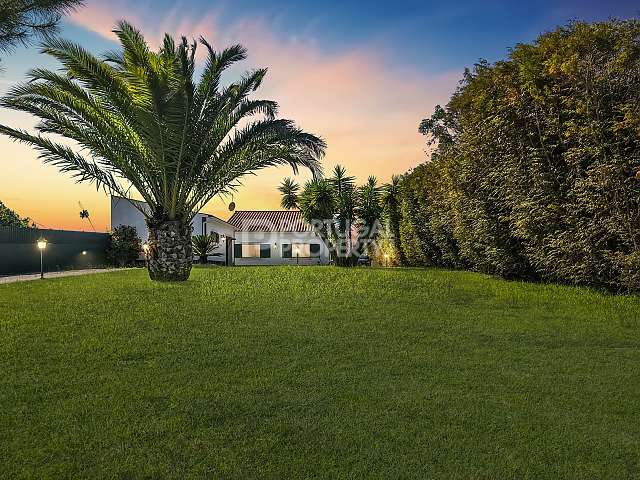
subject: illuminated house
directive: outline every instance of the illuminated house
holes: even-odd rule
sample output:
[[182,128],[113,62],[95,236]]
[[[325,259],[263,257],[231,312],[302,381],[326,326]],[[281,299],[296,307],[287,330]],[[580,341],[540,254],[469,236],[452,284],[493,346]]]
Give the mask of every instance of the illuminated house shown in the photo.
[[[205,235],[216,232],[219,236],[219,245],[207,259],[211,262],[220,263],[228,266],[233,265],[233,249],[235,233],[234,226],[213,215],[199,212],[192,221],[192,235]],[[144,215],[138,209],[148,207],[145,202],[115,196],[111,196],[111,228],[113,229],[121,225],[127,225],[135,228],[140,239],[144,242],[148,239],[148,230]]]
[[235,237],[234,256],[236,265],[275,265],[288,264],[313,265],[329,263],[329,251],[311,225],[304,221],[299,211],[292,210],[288,211],[236,211],[228,221],[232,225],[236,228]]

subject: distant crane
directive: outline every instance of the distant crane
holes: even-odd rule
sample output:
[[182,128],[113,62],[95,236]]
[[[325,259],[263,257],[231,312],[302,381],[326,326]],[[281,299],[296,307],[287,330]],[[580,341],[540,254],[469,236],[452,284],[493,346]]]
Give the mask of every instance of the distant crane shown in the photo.
[[79,214],[81,219],[87,219],[90,224],[94,232],[96,231],[94,226],[90,217],[89,211],[88,210],[84,208],[83,204],[79,201],[78,204],[80,208],[80,212]]

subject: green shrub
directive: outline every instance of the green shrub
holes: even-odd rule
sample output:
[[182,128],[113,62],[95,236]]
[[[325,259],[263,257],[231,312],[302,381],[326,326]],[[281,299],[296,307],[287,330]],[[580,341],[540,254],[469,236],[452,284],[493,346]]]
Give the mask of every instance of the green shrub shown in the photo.
[[212,255],[219,256],[222,254],[214,254],[213,252],[219,245],[219,235],[213,231],[208,235],[196,235],[192,237],[192,243],[194,255],[198,256],[201,264],[206,264],[208,259],[207,257]]
[[140,256],[142,249],[142,240],[137,236],[137,232],[134,227],[126,225],[120,225],[113,230],[109,235],[109,239],[106,254],[107,261],[114,266],[123,267],[135,266],[136,262]]
[[640,166],[640,21],[612,21],[590,24],[575,22],[539,37],[533,44],[520,44],[512,49],[507,60],[491,64],[481,62],[465,76],[446,108],[439,108],[419,126],[433,149],[430,161],[403,177],[403,217],[401,221],[402,247],[409,263],[460,266],[507,277],[591,285],[620,290],[640,290],[640,185],[636,176]]

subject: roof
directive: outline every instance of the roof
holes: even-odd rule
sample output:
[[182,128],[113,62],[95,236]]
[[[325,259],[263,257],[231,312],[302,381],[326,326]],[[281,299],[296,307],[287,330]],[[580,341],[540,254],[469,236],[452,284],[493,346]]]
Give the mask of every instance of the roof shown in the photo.
[[242,210],[236,212],[229,218],[228,222],[235,226],[238,230],[248,232],[264,231],[269,232],[314,232],[313,227],[303,219],[300,211],[296,210],[260,211],[252,211]]

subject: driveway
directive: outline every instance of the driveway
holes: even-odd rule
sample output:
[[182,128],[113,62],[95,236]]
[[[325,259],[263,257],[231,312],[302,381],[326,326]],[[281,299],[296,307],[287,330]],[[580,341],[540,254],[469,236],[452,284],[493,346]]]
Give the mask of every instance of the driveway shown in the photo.
[[[53,272],[49,272],[44,274],[45,279],[57,278],[61,277],[76,276],[117,271],[124,269],[115,269],[98,269],[76,270]],[[0,284],[5,284],[23,281],[40,280],[40,273],[35,274],[29,274],[10,276],[0,277]]]

